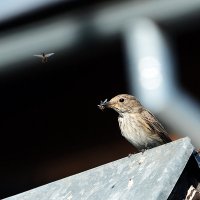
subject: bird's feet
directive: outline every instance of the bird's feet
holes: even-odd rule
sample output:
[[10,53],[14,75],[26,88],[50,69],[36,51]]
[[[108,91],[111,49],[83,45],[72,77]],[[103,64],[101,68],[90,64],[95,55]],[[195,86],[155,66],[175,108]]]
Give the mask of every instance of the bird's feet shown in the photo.
[[143,149],[140,151],[142,154],[145,154],[143,153],[149,149],[147,148]]
[[128,154],[128,158],[129,158],[133,155],[139,152],[132,152],[134,153],[130,153]]
[[128,154],[128,158],[129,158],[134,154],[130,153]]

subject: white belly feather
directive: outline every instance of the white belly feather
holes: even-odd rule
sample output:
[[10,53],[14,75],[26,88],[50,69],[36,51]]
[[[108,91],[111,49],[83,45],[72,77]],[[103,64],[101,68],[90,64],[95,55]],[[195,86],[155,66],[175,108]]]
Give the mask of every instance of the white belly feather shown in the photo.
[[146,129],[144,129],[137,119],[137,117],[133,115],[130,118],[129,114],[123,114],[123,117],[119,117],[118,120],[121,131],[122,136],[123,136],[132,144],[139,150],[150,148],[160,145],[160,143],[150,136],[151,134],[146,132]]

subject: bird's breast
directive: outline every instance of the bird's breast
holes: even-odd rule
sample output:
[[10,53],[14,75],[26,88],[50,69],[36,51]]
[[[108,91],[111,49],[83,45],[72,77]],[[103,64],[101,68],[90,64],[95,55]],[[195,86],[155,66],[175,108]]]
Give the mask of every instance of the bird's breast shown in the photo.
[[132,144],[139,150],[145,149],[147,148],[151,148],[155,146],[159,146],[158,141],[155,141],[151,136],[151,134],[147,128],[146,128],[137,115],[131,114],[124,114],[123,117],[120,117],[118,118],[119,126],[120,127],[122,136],[123,136]]

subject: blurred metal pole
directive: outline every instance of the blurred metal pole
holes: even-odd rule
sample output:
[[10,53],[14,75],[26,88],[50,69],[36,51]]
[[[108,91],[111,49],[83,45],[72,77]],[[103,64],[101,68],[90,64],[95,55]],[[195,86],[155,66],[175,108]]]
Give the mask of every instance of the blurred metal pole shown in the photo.
[[200,110],[198,105],[191,100],[178,88],[175,77],[175,69],[172,55],[171,55],[169,46],[164,35],[155,22],[148,19],[138,19],[133,22],[128,24],[124,34],[125,40],[125,45],[127,52],[127,77],[129,81],[129,86],[130,92],[139,98],[144,105],[155,113],[159,113],[161,118],[175,131],[181,134],[190,136],[195,145],[200,145],[200,141],[198,141],[200,127],[200,123],[196,123],[200,117]]
[[[83,46],[82,42],[85,38],[85,36],[90,38],[91,40],[95,38],[97,40],[110,38],[124,31],[124,25],[135,19],[142,17],[150,18],[159,22],[177,25],[183,24],[194,19],[192,17],[195,13],[199,13],[200,7],[200,0],[175,0],[171,1],[157,0],[150,0],[148,1],[125,1],[109,3],[105,3],[98,6],[91,7],[90,9],[77,12],[72,12],[46,18],[42,19],[39,23],[36,19],[35,23],[30,23],[28,26],[25,22],[24,26],[18,27],[13,26],[10,31],[0,31],[0,71],[8,66],[11,67],[16,66],[17,61],[18,63],[33,59],[32,55],[42,51],[51,52],[49,51],[57,52],[65,49],[67,54],[73,48],[78,48]],[[17,12],[18,7],[14,7],[13,11]],[[87,34],[81,34],[86,30],[87,30]],[[4,7],[0,6],[0,11]]]
[[129,85],[131,93],[133,93],[148,107],[153,110],[157,112],[161,111],[165,105],[173,95],[175,82],[173,70],[174,69],[172,60],[172,56],[170,54],[164,37],[161,31],[157,25],[152,21],[148,19],[138,19],[133,22],[128,24],[128,26],[125,30],[125,44],[127,51],[127,73],[130,85]]

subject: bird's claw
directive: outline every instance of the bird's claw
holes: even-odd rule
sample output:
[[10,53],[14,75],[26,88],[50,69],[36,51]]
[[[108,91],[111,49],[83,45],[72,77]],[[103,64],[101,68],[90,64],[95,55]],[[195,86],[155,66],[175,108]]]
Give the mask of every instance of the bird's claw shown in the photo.
[[141,152],[143,154],[145,154],[143,153],[149,149],[147,147],[146,149],[142,149]]
[[128,158],[129,158],[134,154],[130,153],[128,154]]

